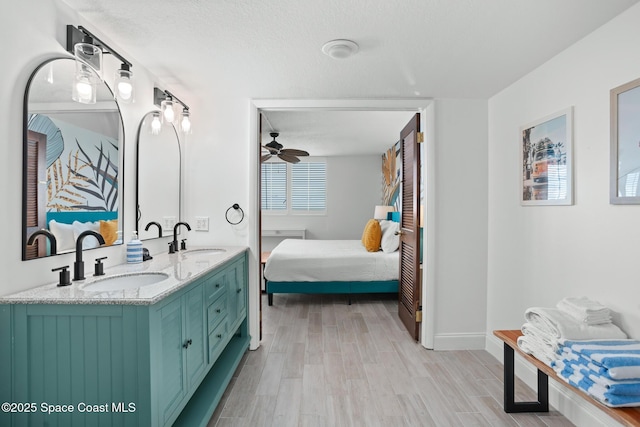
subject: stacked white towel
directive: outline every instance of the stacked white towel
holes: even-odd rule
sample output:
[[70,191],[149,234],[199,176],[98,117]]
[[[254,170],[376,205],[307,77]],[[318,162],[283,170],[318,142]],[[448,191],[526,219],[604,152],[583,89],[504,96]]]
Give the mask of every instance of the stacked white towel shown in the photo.
[[611,323],[611,314],[609,308],[601,304],[586,297],[567,297],[558,302],[557,308],[564,311],[574,317],[578,320],[589,325],[593,325]]
[[560,358],[551,364],[559,376],[572,385],[583,390],[606,405],[613,407],[634,406],[640,406],[640,341],[634,340],[562,340],[560,344]]
[[518,346],[526,353],[530,354],[549,365],[558,358],[559,340],[620,339],[628,338],[626,334],[611,322],[593,325],[585,323],[568,314],[564,311],[556,308],[532,307],[525,311],[525,323],[522,328],[523,335],[518,340]]

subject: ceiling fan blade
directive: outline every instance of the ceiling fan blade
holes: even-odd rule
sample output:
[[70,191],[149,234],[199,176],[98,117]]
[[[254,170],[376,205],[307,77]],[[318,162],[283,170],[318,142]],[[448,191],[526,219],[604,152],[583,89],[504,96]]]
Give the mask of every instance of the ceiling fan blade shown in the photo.
[[270,154],[265,154],[267,155],[262,155],[261,158],[261,162],[264,162],[271,158],[273,156]]
[[299,163],[300,161],[298,158],[292,155],[291,155],[281,153],[277,155],[279,156],[278,157],[283,160],[290,163]]
[[282,154],[284,154],[296,156],[309,156],[309,153],[303,150],[293,149],[283,149],[279,152]]
[[263,145],[262,148],[267,150],[272,154],[276,154],[278,153],[278,149],[273,147]]

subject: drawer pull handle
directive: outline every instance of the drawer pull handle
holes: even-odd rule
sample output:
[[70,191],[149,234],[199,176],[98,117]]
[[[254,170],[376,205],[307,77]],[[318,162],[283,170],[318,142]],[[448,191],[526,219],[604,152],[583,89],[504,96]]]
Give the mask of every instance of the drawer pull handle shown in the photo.
[[237,289],[237,293],[240,293],[242,290],[243,289]]
[[217,308],[219,309],[216,309],[216,312],[219,313],[221,312],[221,309]]
[[216,283],[215,287],[218,288],[220,288],[221,285],[218,283]]
[[188,339],[183,345],[183,346],[185,349],[189,347],[192,343],[192,339]]
[[222,334],[217,334],[216,337],[220,339],[222,338]]

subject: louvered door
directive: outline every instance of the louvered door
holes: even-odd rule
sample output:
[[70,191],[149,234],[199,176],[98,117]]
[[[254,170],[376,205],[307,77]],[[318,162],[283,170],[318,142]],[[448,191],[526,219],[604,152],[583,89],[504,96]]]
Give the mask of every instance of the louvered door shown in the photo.
[[420,161],[418,140],[419,134],[419,112],[410,121],[401,132],[402,186],[402,211],[400,225],[400,251],[399,316],[407,329],[415,340],[419,340],[419,321],[418,316],[420,300],[419,265],[419,225],[418,220],[420,189],[419,173],[420,169]]
[[23,259],[27,260],[45,256],[47,247],[45,237],[39,235],[33,245],[27,246],[26,243],[29,236],[34,232],[45,227],[46,218],[46,135],[32,131],[28,131],[26,148],[27,152],[25,163],[24,191],[25,195],[24,203],[26,204],[25,208],[24,229],[25,234],[23,239],[24,245]]

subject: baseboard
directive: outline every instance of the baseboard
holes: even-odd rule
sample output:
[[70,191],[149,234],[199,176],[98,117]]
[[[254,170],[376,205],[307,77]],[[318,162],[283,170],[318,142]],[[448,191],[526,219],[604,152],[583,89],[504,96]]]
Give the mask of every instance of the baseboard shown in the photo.
[[[563,385],[559,384],[554,380],[550,378],[549,385],[549,403],[567,419],[577,426],[582,426],[597,427],[601,426],[608,427],[619,427],[620,424]],[[516,353],[515,364],[515,370],[516,376],[522,380],[535,391],[537,388],[537,369],[530,363],[521,358]],[[492,334],[486,336],[486,350],[503,364],[503,342]]]
[[485,341],[486,335],[483,333],[455,333],[451,334],[436,334],[434,338],[434,350],[468,350],[485,349],[486,345]]

